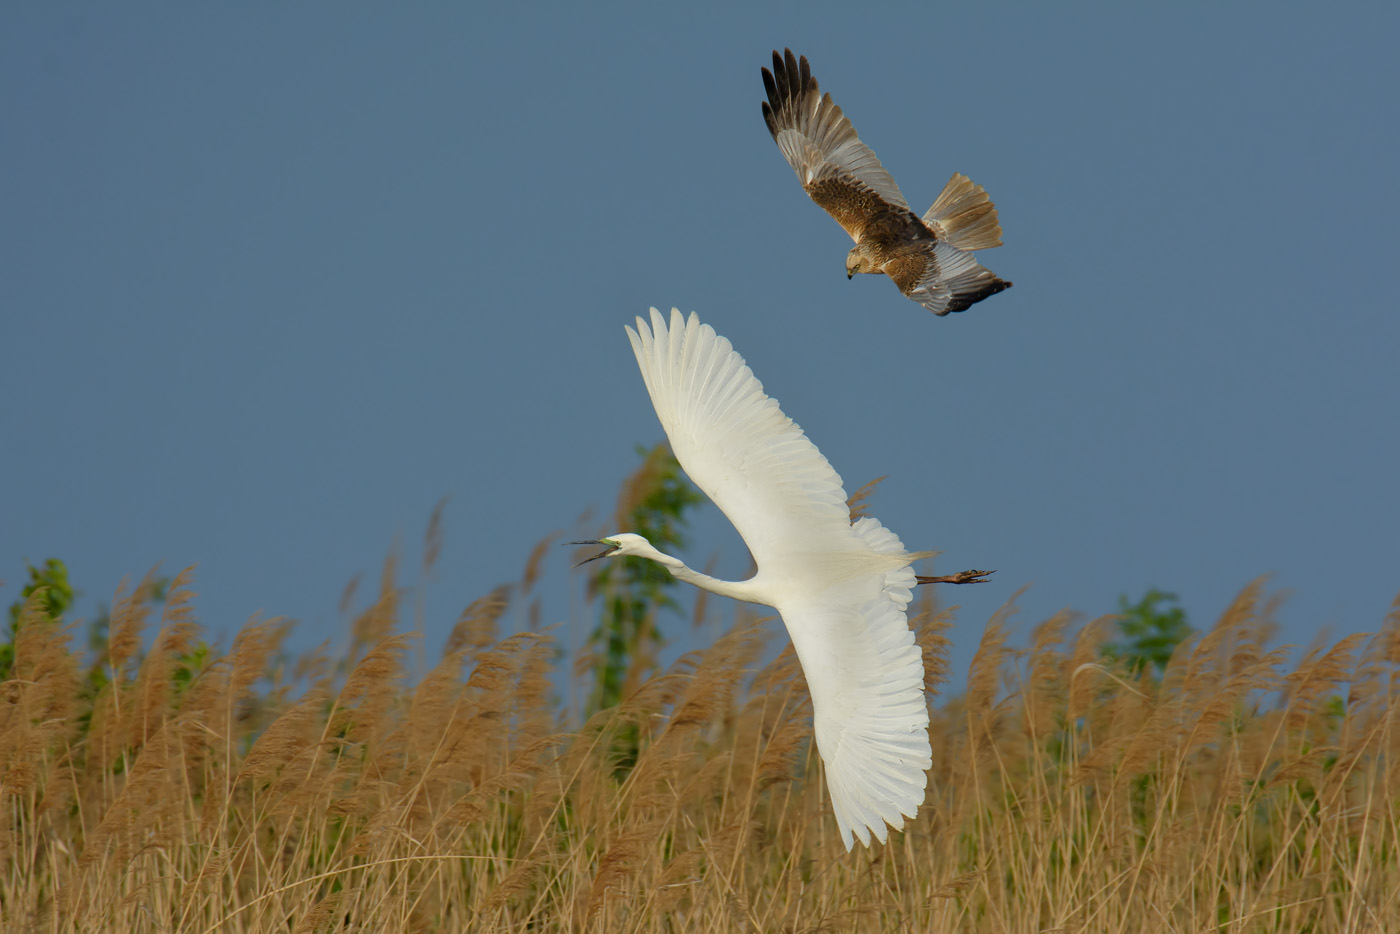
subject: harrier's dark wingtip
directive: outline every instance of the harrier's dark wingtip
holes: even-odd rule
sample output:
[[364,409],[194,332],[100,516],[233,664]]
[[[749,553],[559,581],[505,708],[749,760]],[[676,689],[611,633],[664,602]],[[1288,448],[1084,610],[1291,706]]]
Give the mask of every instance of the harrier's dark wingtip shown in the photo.
[[775,137],[777,132],[775,128],[777,115],[791,111],[807,92],[816,92],[819,86],[812,77],[809,64],[805,56],[797,56],[789,49],[785,48],[781,54],[774,49],[771,73],[768,68],[760,68],[768,101],[764,109],[765,120]]
[[937,313],[941,315],[963,311],[982,300],[1012,287],[1012,282],[993,277],[985,286],[975,291],[956,294],[944,311]]
[[[786,92],[785,97],[794,100],[798,98],[813,84],[809,65],[804,55],[800,59],[789,49],[785,48],[781,57],[775,49],[773,53],[773,75],[777,85],[784,88]],[[779,109],[779,101],[773,101],[774,109]]]

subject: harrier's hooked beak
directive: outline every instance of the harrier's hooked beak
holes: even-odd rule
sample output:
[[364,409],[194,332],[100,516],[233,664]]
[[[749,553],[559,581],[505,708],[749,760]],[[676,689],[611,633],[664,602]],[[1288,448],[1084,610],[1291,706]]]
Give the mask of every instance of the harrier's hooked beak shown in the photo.
[[848,280],[852,280],[855,273],[849,269],[847,270],[848,274]]
[[618,550],[620,546],[613,542],[606,540],[587,540],[585,541],[579,541],[563,543],[570,545],[601,545],[606,546],[606,550],[583,560],[571,566],[575,568],[598,559],[607,557],[613,554]]

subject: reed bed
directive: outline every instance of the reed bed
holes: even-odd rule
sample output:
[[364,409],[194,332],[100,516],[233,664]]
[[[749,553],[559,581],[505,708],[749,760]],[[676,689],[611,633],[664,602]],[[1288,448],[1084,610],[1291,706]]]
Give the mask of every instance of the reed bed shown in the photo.
[[[200,652],[188,574],[177,577],[158,613],[146,582],[117,598],[99,680],[67,629],[30,600],[19,631],[13,677],[0,687],[0,926],[7,932],[651,931],[1334,932],[1400,931],[1400,728],[1400,603],[1377,631],[1307,651],[1299,663],[1267,645],[1270,609],[1261,583],[1249,584],[1206,634],[1180,647],[1161,678],[1111,666],[1099,651],[1112,622],[1050,618],[1014,648],[1006,610],[986,624],[962,696],[932,698],[934,766],[920,817],[886,844],[847,853],[838,840],[811,739],[809,698],[790,649],[764,648],[768,626],[745,614],[715,643],[638,682],[618,705],[581,719],[559,700],[559,650],[546,632],[498,636],[493,629],[516,590],[501,588],[471,606],[427,675],[409,678],[412,641],[400,628],[406,612],[390,567],[344,658],[287,658],[282,621],[252,620],[224,652]],[[914,620],[934,692],[944,679],[951,618],[924,595]]]

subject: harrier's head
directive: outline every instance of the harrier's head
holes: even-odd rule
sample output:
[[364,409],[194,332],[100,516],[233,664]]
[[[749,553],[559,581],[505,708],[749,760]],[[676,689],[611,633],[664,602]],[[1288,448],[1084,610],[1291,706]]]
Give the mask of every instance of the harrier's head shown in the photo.
[[858,244],[849,251],[846,261],[846,269],[849,279],[858,273],[880,273],[883,271],[878,266],[873,258],[863,252],[862,245]]

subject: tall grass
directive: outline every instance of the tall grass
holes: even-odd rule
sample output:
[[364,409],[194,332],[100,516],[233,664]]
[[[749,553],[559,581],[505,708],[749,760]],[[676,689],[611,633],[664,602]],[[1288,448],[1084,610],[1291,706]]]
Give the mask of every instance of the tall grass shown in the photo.
[[[111,680],[91,679],[69,633],[31,599],[20,628],[13,679],[0,686],[0,918],[4,931],[869,931],[1320,932],[1400,930],[1399,604],[1373,637],[1350,636],[1285,668],[1283,652],[1266,648],[1269,609],[1260,584],[1249,584],[1208,633],[1179,649],[1162,678],[1129,675],[1100,661],[1106,620],[1076,627],[1061,615],[1036,626],[1025,649],[1012,649],[1005,612],[985,626],[963,697],[933,700],[934,771],[920,817],[886,844],[846,853],[839,842],[811,741],[809,698],[790,650],[763,653],[763,626],[746,616],[717,642],[643,681],[618,704],[578,725],[555,697],[556,648],[547,634],[493,632],[512,590],[496,590],[465,611],[442,658],[415,684],[406,675],[402,600],[390,565],[344,659],[284,657],[282,622],[253,620],[222,655],[199,655],[188,577],[176,578],[157,621],[147,584],[118,597],[103,665]],[[942,682],[950,620],[925,594],[915,619],[932,689]],[[636,761],[617,760],[624,732]],[[141,634],[154,621],[156,632],[143,656]]]

